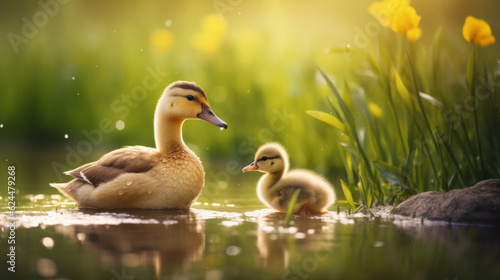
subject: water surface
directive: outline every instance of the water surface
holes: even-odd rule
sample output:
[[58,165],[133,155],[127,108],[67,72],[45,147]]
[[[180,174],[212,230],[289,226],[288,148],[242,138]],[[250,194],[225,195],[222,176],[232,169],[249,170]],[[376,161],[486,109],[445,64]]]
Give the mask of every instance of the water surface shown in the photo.
[[[58,195],[30,195],[19,197],[16,215],[16,273],[8,272],[5,263],[6,254],[2,252],[2,279],[227,279],[497,279],[500,274],[500,230],[494,227],[464,226],[441,224],[423,224],[419,221],[395,219],[387,215],[389,208],[375,209],[375,219],[363,214],[348,215],[344,212],[331,211],[323,216],[294,216],[292,227],[283,228],[283,215],[263,208],[251,189],[227,188],[235,198],[231,203],[197,202],[191,211],[167,210],[99,211],[77,209],[74,203]],[[9,215],[4,207],[0,217],[1,225],[2,249],[9,234]]]

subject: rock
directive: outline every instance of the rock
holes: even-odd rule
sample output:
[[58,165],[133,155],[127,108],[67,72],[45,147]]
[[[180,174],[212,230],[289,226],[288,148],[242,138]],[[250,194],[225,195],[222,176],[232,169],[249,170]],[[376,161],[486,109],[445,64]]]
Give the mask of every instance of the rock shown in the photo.
[[500,179],[491,179],[479,182],[473,186],[463,189],[458,189],[443,193],[435,191],[431,191],[418,194],[401,203],[391,211],[393,214],[416,218],[445,221],[457,223],[492,224],[500,225]]

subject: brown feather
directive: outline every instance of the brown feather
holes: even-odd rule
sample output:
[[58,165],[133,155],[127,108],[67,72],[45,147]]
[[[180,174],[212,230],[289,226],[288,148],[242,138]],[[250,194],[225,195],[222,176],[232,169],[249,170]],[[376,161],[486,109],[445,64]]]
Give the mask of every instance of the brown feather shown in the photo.
[[65,173],[80,181],[91,184],[96,187],[103,183],[108,182],[120,175],[126,173],[140,173],[149,171],[154,165],[156,161],[156,149],[138,146],[128,147],[116,150],[106,154],[97,161],[82,166],[74,170]]
[[173,88],[179,87],[177,88],[187,89],[195,91],[199,93],[207,100],[206,94],[205,93],[203,89],[195,83],[193,82],[182,81],[178,81],[173,83],[165,90],[167,91]]

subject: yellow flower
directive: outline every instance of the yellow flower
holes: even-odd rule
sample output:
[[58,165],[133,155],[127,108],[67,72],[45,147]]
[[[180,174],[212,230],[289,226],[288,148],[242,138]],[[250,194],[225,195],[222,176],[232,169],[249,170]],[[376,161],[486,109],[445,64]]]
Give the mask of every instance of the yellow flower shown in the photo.
[[486,21],[470,16],[468,16],[465,21],[462,32],[464,37],[467,41],[479,46],[484,47],[495,43],[495,37],[492,35],[490,26]]
[[401,9],[393,16],[391,24],[391,29],[396,32],[407,36],[408,40],[415,41],[419,39],[422,33],[420,27],[418,27],[421,17],[422,16],[417,15],[416,10],[410,6],[406,6]]
[[227,24],[225,20],[221,17],[216,14],[209,14],[202,19],[201,24],[201,32],[195,34],[192,39],[193,46],[199,50],[207,54],[213,54],[218,51],[227,31]]
[[385,1],[374,2],[368,7],[368,11],[377,19],[382,26],[390,28],[393,16],[399,12],[402,8],[410,5],[409,0],[383,0]]
[[171,31],[167,29],[163,28],[159,28],[154,31],[151,36],[150,43],[155,53],[160,54],[158,55],[163,55],[169,52],[173,47],[175,42],[175,38]]
[[205,32],[212,34],[212,35],[221,37],[225,35],[227,28],[227,24],[223,17],[218,16],[220,15],[214,14],[208,14],[202,19],[201,26],[202,30]]

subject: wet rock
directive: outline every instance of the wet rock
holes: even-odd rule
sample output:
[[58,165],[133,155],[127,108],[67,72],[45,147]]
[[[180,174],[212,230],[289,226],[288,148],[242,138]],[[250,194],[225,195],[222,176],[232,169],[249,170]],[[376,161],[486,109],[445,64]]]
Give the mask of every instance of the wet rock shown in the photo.
[[432,220],[439,220],[460,223],[491,224],[495,224],[500,225],[500,179],[492,179],[479,182],[473,186],[463,189],[454,190],[444,193],[433,191],[425,192],[414,196],[403,202],[393,209],[393,214],[416,218],[420,218]]

